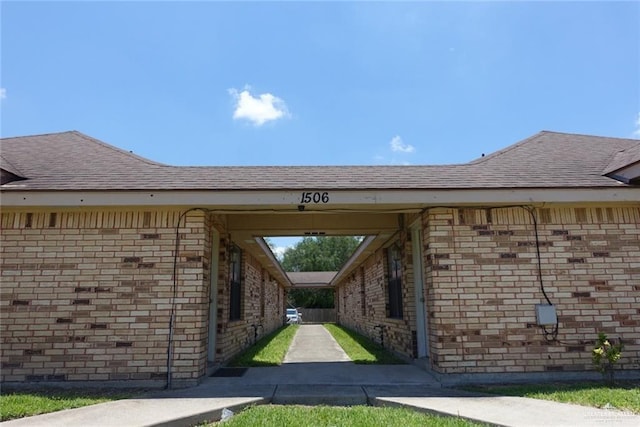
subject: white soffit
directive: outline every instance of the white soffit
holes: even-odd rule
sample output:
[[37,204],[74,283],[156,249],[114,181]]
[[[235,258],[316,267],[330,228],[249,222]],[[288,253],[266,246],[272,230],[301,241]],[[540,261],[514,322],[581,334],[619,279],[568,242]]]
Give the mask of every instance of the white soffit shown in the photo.
[[621,188],[581,189],[492,189],[446,190],[397,190],[325,191],[327,197],[317,202],[301,203],[301,191],[160,191],[156,192],[144,191],[109,191],[65,192],[16,191],[2,192],[1,200],[4,207],[40,207],[53,206],[57,207],[148,206],[194,206],[233,211],[268,209],[277,210],[311,210],[315,211],[364,208],[373,210],[397,208],[401,209],[468,204],[484,205],[509,204],[559,203],[640,203],[640,187],[628,187],[621,184]]

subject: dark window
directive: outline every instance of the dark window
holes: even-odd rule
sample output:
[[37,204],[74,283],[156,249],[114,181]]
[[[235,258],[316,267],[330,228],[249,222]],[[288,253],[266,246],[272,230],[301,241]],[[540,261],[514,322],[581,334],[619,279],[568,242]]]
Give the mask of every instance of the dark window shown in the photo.
[[396,244],[387,249],[388,269],[388,317],[392,318],[403,319],[402,291],[402,263],[400,249]]
[[233,245],[230,252],[230,313],[229,320],[241,320],[241,305],[242,301],[241,294],[241,277],[242,251],[237,246]]
[[365,273],[364,268],[361,268],[360,276],[361,284],[360,282],[361,308],[361,313],[363,317],[366,316],[366,290],[365,277]]
[[260,295],[260,316],[262,319],[265,315],[265,287],[267,283],[271,284],[271,279],[270,275],[263,270],[263,275],[261,284]]

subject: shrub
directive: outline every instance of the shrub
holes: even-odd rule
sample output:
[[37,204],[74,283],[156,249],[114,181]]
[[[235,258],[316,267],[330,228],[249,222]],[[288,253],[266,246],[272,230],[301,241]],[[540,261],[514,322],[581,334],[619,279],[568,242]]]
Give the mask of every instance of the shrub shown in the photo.
[[592,360],[597,370],[603,374],[604,379],[608,382],[612,383],[614,379],[614,367],[621,357],[623,347],[622,343],[614,344],[609,340],[605,333],[599,332],[596,346],[592,351]]

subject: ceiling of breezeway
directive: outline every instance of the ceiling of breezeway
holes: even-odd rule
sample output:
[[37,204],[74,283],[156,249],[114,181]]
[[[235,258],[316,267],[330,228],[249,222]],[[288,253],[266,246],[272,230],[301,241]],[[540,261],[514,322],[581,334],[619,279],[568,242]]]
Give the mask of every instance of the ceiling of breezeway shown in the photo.
[[293,213],[250,213],[228,214],[227,219],[227,227],[233,241],[261,261],[272,276],[292,287],[296,286],[290,279],[263,238],[271,236],[366,236],[347,263],[338,273],[332,281],[331,285],[335,284],[339,279],[350,273],[353,269],[386,243],[401,228],[404,221],[404,215],[397,213],[385,213],[367,212],[347,213],[305,212]]

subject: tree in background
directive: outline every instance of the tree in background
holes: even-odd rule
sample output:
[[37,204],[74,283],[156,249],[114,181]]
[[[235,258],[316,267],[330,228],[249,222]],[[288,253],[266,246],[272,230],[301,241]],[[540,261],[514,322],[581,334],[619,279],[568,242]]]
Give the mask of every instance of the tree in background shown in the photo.
[[285,271],[290,272],[333,271],[338,271],[346,262],[358,246],[362,240],[361,238],[352,236],[327,236],[325,237],[305,237],[292,248],[287,249],[284,253],[281,265]]
[[334,308],[334,289],[291,289],[287,296],[287,301],[290,306],[298,308]]
[[[335,271],[339,271],[362,241],[361,237],[347,236],[327,236],[325,237],[306,237],[292,248],[287,249],[283,254],[282,265],[283,269],[288,272]],[[288,293],[288,303],[294,307],[315,308],[334,308],[334,291],[330,289],[294,289]]]

